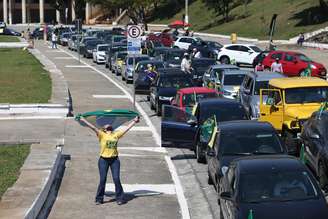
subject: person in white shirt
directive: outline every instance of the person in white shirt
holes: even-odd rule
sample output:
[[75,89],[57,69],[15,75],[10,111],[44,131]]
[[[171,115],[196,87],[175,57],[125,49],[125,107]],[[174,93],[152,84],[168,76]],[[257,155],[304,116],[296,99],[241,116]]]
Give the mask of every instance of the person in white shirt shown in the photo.
[[276,61],[272,63],[271,67],[271,71],[274,72],[283,73],[283,70],[282,65],[279,61],[279,58],[276,58]]
[[194,57],[195,58],[202,58],[201,52],[199,51],[197,51]]
[[191,73],[191,65],[189,55],[188,53],[185,53],[181,63],[181,70],[186,73]]
[[51,37],[52,45],[52,49],[55,49],[53,48],[57,49],[57,37],[55,33],[53,32]]

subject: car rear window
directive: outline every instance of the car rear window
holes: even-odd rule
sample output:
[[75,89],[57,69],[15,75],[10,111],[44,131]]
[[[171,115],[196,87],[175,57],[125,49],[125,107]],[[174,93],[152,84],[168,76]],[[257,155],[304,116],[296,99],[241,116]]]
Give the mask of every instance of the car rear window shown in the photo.
[[190,87],[192,86],[192,82],[190,78],[191,77],[177,76],[172,76],[168,77],[164,77],[160,79],[159,86],[165,88],[175,88],[179,89],[181,88]]
[[231,86],[240,86],[242,83],[244,79],[245,75],[246,74],[233,74],[229,75],[225,75],[224,78],[224,85]]
[[241,104],[221,104],[215,105],[215,104],[207,106],[203,109],[201,109],[201,114],[200,118],[201,122],[203,122],[214,115],[216,115],[217,122],[229,121],[238,120],[245,120],[249,119],[244,108]]

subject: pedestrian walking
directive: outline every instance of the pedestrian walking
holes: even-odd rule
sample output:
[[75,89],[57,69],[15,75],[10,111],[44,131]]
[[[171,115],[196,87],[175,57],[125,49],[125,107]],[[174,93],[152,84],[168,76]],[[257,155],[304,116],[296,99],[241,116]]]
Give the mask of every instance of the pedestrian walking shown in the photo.
[[300,46],[302,46],[305,40],[305,37],[303,33],[301,33],[297,41],[297,44]]
[[184,53],[184,56],[181,63],[181,69],[183,72],[191,74],[191,67],[190,58],[188,53]]
[[271,71],[274,72],[282,73],[283,75],[283,71],[282,64],[278,61],[280,61],[279,58],[276,58],[276,61],[272,63],[271,67]]
[[57,49],[57,37],[55,33],[56,32],[53,32],[51,37],[52,45],[52,49],[55,49],[53,48]]
[[95,200],[96,205],[103,204],[108,171],[109,167],[111,170],[112,176],[115,186],[115,191],[116,201],[118,205],[126,204],[126,200],[124,198],[124,193],[123,188],[121,184],[120,177],[120,159],[119,161],[117,146],[119,139],[123,137],[135,124],[139,122],[139,117],[135,117],[133,121],[129,123],[125,129],[114,131],[112,126],[108,124],[104,125],[102,129],[97,128],[85,119],[86,118],[81,117],[80,120],[84,123],[97,134],[99,140],[100,148],[100,156],[98,162],[98,167],[99,171],[100,179],[96,195]]

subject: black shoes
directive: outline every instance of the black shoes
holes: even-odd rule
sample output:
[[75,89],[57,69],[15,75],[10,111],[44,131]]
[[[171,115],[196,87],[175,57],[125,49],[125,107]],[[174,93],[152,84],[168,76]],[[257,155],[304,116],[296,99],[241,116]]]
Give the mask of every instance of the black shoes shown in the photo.
[[104,203],[103,200],[97,200],[95,201],[96,205],[100,205]]

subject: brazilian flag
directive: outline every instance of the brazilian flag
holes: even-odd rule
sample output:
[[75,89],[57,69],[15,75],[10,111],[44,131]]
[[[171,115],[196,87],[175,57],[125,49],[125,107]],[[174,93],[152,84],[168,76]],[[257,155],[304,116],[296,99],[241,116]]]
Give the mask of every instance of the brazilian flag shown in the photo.
[[249,213],[247,219],[254,219],[253,212],[252,208],[251,210],[250,208]]
[[[126,109],[109,109],[107,110],[100,110],[89,112],[84,113],[82,114],[78,114],[75,118],[76,121],[80,121],[80,118],[83,117],[88,121],[95,126],[99,128],[101,128],[105,125],[109,124],[110,125],[115,129],[126,122],[131,120],[140,115],[136,112]],[[83,125],[82,121],[80,125]]]
[[328,102],[326,101],[327,102],[323,102],[320,107],[319,109],[319,113],[318,118],[320,119],[322,112],[327,110],[328,108]]
[[209,118],[205,121],[201,127],[200,133],[201,141],[203,142],[207,142],[209,147],[212,148],[213,148],[215,141],[215,139],[217,131],[217,124],[216,117],[214,114],[214,116]]

